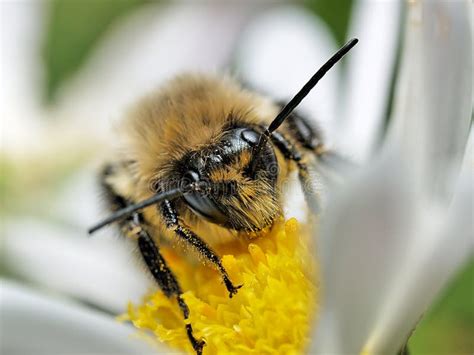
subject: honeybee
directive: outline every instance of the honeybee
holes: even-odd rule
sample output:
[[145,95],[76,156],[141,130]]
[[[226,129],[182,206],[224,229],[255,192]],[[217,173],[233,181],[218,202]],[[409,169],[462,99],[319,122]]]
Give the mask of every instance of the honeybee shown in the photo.
[[[141,100],[129,113],[123,123],[125,138],[123,153],[104,167],[100,176],[102,187],[112,214],[89,230],[89,234],[113,222],[117,222],[123,235],[136,240],[140,254],[157,284],[167,297],[174,297],[182,312],[188,337],[197,354],[201,354],[205,344],[204,340],[195,337],[189,320],[189,309],[183,298],[180,284],[160,252],[160,242],[178,239],[196,251],[203,260],[213,265],[220,273],[230,298],[244,285],[237,285],[232,282],[218,255],[213,250],[212,245],[233,238],[254,235],[273,224],[276,218],[282,214],[281,186],[288,174],[296,168],[302,186],[309,186],[308,160],[323,160],[332,153],[325,147],[320,134],[307,120],[293,111],[331,67],[356,45],[358,39],[352,39],[327,61],[286,105],[282,106],[257,93],[244,89],[232,78],[192,74],[178,76],[158,91]],[[312,208],[317,208],[317,196],[305,190],[305,198]]]

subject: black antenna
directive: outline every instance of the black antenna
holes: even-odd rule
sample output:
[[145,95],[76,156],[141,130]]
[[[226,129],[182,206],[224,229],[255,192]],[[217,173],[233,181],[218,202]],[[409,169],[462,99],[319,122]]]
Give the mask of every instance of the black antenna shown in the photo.
[[330,58],[311,78],[293,98],[288,102],[277,116],[271,123],[267,129],[260,135],[259,141],[252,153],[252,160],[248,168],[250,174],[254,173],[256,166],[257,158],[270,136],[272,132],[276,130],[309,93],[326,73],[348,52],[358,43],[358,39],[354,38],[349,41]]
[[204,187],[205,189],[205,183],[201,182],[194,182],[182,188],[176,188],[153,196],[147,199],[132,205],[126,207],[115,212],[111,215],[95,225],[88,230],[88,234],[92,234],[98,230],[122,218],[130,216],[132,213],[152,205],[168,199],[174,199],[188,193],[199,191]]

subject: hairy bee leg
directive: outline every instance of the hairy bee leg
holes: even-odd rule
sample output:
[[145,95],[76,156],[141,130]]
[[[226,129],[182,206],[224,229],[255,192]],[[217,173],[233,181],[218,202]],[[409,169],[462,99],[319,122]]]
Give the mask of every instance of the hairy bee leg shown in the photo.
[[290,135],[299,143],[305,148],[311,150],[315,151],[317,147],[321,147],[323,140],[323,136],[319,128],[316,127],[309,122],[297,112],[293,112],[287,119],[287,125]]
[[305,118],[296,113],[293,113],[288,117],[287,122],[289,132],[292,137],[305,148],[312,151],[320,163],[330,168],[340,172],[350,168],[354,167],[354,163],[332,150],[327,149],[324,144],[322,134],[319,129],[310,124]]
[[222,276],[225,285],[229,293],[230,298],[237,293],[238,289],[242,287],[242,285],[234,286],[230,279],[228,274],[221,262],[220,258],[201,238],[189,229],[179,223],[178,219],[178,215],[171,201],[165,200],[160,206],[160,211],[165,221],[167,228],[172,231],[180,238],[184,240],[194,248],[205,258],[215,265]]
[[[163,292],[169,298],[175,296],[184,318],[186,332],[191,344],[198,355],[202,355],[202,350],[205,342],[194,337],[192,325],[188,322],[189,316],[189,308],[181,296],[182,292],[176,277],[167,265],[165,260],[153,240],[142,226],[141,217],[140,213],[136,213],[120,222],[122,233],[126,236],[137,240],[140,252],[149,270]],[[110,209],[113,211],[126,207],[129,203],[121,194],[115,191],[113,183],[110,179],[125,172],[119,165],[108,164],[101,173],[101,185],[109,204]]]
[[174,274],[159,251],[158,247],[148,233],[144,229],[141,224],[139,214],[135,214],[122,224],[123,231],[127,236],[137,240],[138,246],[143,259],[152,275],[162,291],[168,298],[175,297],[184,317],[187,335],[194,349],[198,355],[201,355],[205,342],[194,337],[192,325],[189,322],[189,309],[186,303],[182,297],[182,291],[178,282]]
[[293,139],[295,139],[304,148],[312,151],[318,158],[326,155],[329,152],[325,147],[323,143],[323,137],[320,129],[315,127],[306,119],[297,113],[293,112],[287,119],[287,125],[289,133]]
[[286,159],[294,161],[297,165],[298,169],[298,175],[306,201],[311,210],[315,213],[320,213],[320,203],[317,195],[314,190],[313,183],[307,165],[302,161],[302,157],[300,152],[289,141],[284,135],[276,131],[271,133],[271,137],[272,141],[275,145],[282,153]]

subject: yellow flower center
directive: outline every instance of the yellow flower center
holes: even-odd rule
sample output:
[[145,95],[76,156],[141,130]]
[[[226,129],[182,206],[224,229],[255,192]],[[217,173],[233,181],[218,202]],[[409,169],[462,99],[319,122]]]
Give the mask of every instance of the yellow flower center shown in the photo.
[[[182,295],[190,309],[190,319],[196,338],[203,338],[206,343],[203,354],[242,353],[298,353],[303,352],[309,341],[310,328],[318,309],[318,273],[309,231],[301,228],[295,219],[291,219],[286,222],[282,221],[277,222],[271,231],[265,232],[259,237],[249,242],[238,241],[216,248],[222,257],[222,261],[234,284],[244,284],[233,298],[229,298],[219,273],[210,267],[198,264],[193,264],[177,255],[172,249],[164,249],[163,254],[180,281],[183,290],[189,290]],[[142,304],[136,305],[130,304],[126,317],[138,328],[153,332],[157,339],[171,347],[194,353],[185,331],[182,314],[174,298],[169,300],[159,289],[145,296]]]

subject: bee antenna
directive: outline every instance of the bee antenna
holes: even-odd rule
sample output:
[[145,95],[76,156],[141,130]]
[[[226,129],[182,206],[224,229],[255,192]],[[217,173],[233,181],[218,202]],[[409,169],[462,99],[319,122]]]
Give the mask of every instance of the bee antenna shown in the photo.
[[118,210],[106,218],[89,229],[87,233],[92,234],[98,230],[118,220],[129,216],[133,213],[147,207],[160,202],[164,200],[170,200],[175,199],[185,194],[198,191],[204,190],[206,187],[204,182],[194,182],[181,188],[177,188],[166,191],[155,195],[147,199],[142,201],[126,207],[122,209]]
[[315,86],[334,65],[358,43],[358,38],[354,38],[349,41],[332,56],[310,79],[291,100],[287,103],[265,131],[261,135],[258,143],[252,153],[252,159],[248,167],[248,171],[252,176],[256,167],[257,158],[268,140],[272,132],[276,130],[309,93]]

